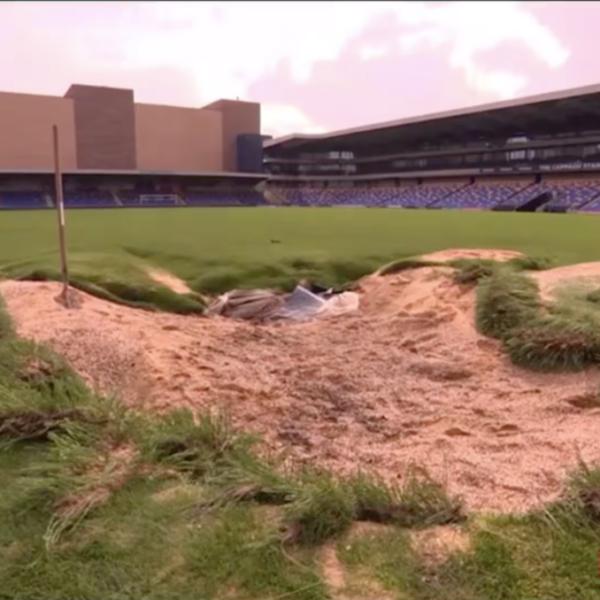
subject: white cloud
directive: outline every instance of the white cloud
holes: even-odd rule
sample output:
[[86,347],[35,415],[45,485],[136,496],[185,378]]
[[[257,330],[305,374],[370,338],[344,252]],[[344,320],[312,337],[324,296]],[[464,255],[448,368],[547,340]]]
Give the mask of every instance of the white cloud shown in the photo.
[[[476,61],[477,54],[497,47],[505,41],[519,41],[550,68],[563,65],[569,54],[554,35],[516,2],[453,2],[438,6],[420,2],[370,2],[324,2],[309,4],[300,2],[270,3],[263,2],[199,3],[176,2],[151,4],[158,22],[176,22],[180,24],[169,44],[156,46],[152,32],[145,40],[138,39],[128,58],[136,58],[142,64],[159,60],[178,61],[183,56],[191,57],[190,64],[200,87],[210,81],[226,95],[241,95],[249,82],[273,67],[283,58],[289,61],[293,78],[299,82],[306,81],[316,61],[336,58],[348,40],[359,35],[369,22],[379,16],[393,11],[400,24],[412,28],[412,33],[400,35],[397,41],[404,49],[415,51],[424,45],[436,49],[449,44],[448,64],[459,70],[472,89],[505,98],[513,96],[528,82],[522,73],[486,71]],[[387,50],[383,47],[371,44],[359,49],[364,60],[380,57]],[[219,6],[219,19],[217,24],[214,13],[215,6]]]
[[[137,85],[139,100],[150,102],[166,98],[181,104],[208,102],[220,97],[244,97],[250,83],[271,70],[284,58],[289,62],[293,79],[306,82],[316,61],[335,59],[351,40],[358,38],[368,23],[394,13],[403,30],[392,44],[409,54],[425,49],[441,53],[473,90],[502,98],[514,96],[527,82],[524,74],[484,69],[477,56],[507,41],[518,41],[551,69],[564,64],[569,52],[553,34],[515,2],[452,2],[442,5],[419,2],[223,2],[117,2],[113,3],[23,2],[0,3],[0,32],[5,59],[0,58],[0,88],[43,93],[63,93],[70,82]],[[305,130],[320,128],[291,107],[266,110],[275,116],[265,118],[265,122],[295,122]],[[391,49],[382,43],[371,42],[358,50],[363,61],[379,57]],[[169,73],[169,81],[144,81],[157,73]],[[181,83],[172,88],[173,80]]]
[[[413,30],[401,33],[393,42],[403,51],[408,54],[420,51],[424,48],[436,51],[448,48],[447,61],[449,66],[461,72],[467,84],[475,91],[486,92],[503,99],[514,97],[528,82],[524,74],[498,70],[486,70],[478,61],[478,55],[498,47],[505,42],[519,42],[550,69],[562,66],[569,57],[569,50],[563,46],[550,30],[541,24],[517,2],[452,2],[441,6],[414,5],[414,10],[404,15],[404,25],[410,25]],[[366,51],[365,56],[385,53],[380,47],[375,53],[372,48]]]
[[293,133],[324,133],[326,129],[313,123],[305,114],[296,107],[287,105],[265,103],[262,106],[262,114],[261,116],[264,133],[277,137]]

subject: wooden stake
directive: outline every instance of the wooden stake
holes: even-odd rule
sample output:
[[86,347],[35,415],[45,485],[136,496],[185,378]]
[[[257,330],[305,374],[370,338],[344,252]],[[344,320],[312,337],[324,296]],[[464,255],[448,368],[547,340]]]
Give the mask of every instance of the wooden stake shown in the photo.
[[58,238],[59,248],[62,286],[63,286],[60,297],[66,307],[70,308],[69,293],[69,281],[65,235],[65,218],[62,175],[60,160],[60,155],[59,134],[58,127],[54,124],[53,130],[54,164],[55,186],[55,201],[57,212]]

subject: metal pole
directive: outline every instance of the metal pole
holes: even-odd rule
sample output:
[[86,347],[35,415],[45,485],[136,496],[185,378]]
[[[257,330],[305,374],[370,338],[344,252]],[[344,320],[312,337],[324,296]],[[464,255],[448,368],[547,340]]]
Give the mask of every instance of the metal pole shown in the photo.
[[65,306],[69,307],[69,297],[68,293],[69,287],[69,280],[65,239],[65,217],[62,178],[60,159],[59,133],[58,128],[55,124],[53,130],[54,161],[55,181],[55,201],[57,212],[59,249],[60,255],[61,277],[63,287],[61,296]]

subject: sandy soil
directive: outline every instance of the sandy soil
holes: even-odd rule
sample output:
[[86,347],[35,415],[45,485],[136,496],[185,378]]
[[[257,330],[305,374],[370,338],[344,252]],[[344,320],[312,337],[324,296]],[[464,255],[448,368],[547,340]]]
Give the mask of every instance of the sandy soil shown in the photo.
[[492,249],[450,249],[436,252],[421,256],[426,260],[443,262],[461,258],[476,259],[486,259],[502,261],[506,261],[518,257],[523,256],[522,253],[510,250]]
[[415,530],[410,533],[411,543],[413,547],[426,564],[433,565],[441,564],[452,554],[456,552],[465,552],[469,550],[470,542],[469,532],[454,525],[445,525],[432,527],[420,530]]
[[330,596],[333,600],[392,600],[398,596],[382,588],[378,581],[364,576],[366,575],[353,573],[351,577],[340,561],[334,544],[328,543],[323,546],[320,553],[320,560],[323,577]]
[[600,375],[596,370],[575,374],[536,375],[511,365],[495,341],[481,337],[474,329],[474,293],[453,285],[447,268],[426,268],[387,277],[371,276],[361,281],[361,307],[351,314],[310,323],[256,325],[224,319],[155,314],[117,306],[82,294],[82,308],[68,311],[55,302],[59,284],[5,281],[0,288],[21,335],[48,342],[68,358],[89,382],[103,389],[120,390],[130,404],[158,410],[174,405],[227,408],[239,426],[263,433],[267,447],[287,450],[299,461],[315,462],[343,473],[366,468],[392,481],[401,479],[412,463],[422,464],[454,492],[463,494],[470,508],[502,511],[526,509],[558,496],[567,471],[576,465],[578,453],[587,461],[600,460],[600,411],[577,408],[577,397],[597,391]]
[[539,284],[541,296],[547,300],[554,297],[564,289],[573,289],[575,288],[590,291],[600,288],[600,262],[590,262],[556,268],[532,274]]
[[176,293],[181,294],[191,293],[192,291],[184,281],[170,273],[163,270],[153,269],[149,269],[148,274],[152,279],[158,283],[163,285]]

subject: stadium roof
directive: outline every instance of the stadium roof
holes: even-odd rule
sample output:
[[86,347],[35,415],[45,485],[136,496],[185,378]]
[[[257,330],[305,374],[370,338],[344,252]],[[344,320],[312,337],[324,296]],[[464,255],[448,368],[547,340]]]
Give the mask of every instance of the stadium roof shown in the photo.
[[322,134],[293,134],[266,141],[263,148],[307,152],[356,150],[366,146],[381,146],[390,144],[412,146],[428,141],[463,141],[469,137],[474,138],[491,135],[511,137],[524,133],[546,135],[582,129],[600,130],[600,84],[572,89],[438,113]]

